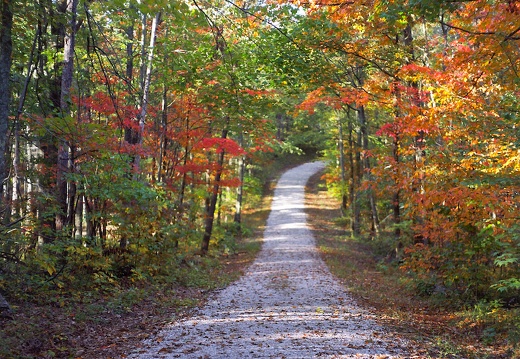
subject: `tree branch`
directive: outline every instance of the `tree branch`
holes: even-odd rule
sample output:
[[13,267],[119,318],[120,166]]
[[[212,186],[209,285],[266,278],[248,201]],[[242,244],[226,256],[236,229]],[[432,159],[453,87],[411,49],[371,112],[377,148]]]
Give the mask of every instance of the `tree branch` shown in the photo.
[[444,26],[448,27],[452,29],[461,31],[462,32],[472,35],[494,35],[497,33],[495,32],[476,32],[466,29],[453,25],[447,23],[441,20],[440,19],[439,23]]
[[513,35],[518,34],[516,33],[520,32],[520,27],[517,28],[517,29],[512,32],[504,38],[503,42],[510,40],[520,40],[520,37],[516,36]]

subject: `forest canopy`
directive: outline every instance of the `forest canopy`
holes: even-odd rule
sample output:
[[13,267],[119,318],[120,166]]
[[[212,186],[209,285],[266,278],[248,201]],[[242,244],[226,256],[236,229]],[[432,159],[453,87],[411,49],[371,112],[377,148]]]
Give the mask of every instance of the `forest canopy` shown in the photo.
[[342,210],[353,236],[370,240],[386,237],[392,249],[388,254],[416,284],[418,292],[471,301],[497,300],[505,306],[517,306],[520,293],[520,149],[519,134],[520,98],[520,3],[514,0],[436,1],[429,0],[269,1],[173,1],[125,0],[95,1],[5,0],[0,6],[0,292],[10,299],[44,286],[62,290],[71,285],[111,285],[126,277],[138,280],[161,275],[177,267],[187,251],[230,251],[229,231],[240,225],[243,202],[251,201],[260,192],[259,177],[266,162],[286,152],[319,155],[330,160],[326,177],[329,188],[342,200]]

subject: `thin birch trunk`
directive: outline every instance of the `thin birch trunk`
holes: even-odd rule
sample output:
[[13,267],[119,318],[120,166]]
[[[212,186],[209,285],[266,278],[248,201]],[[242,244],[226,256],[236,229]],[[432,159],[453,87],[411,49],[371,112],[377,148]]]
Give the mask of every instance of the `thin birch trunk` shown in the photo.
[[[126,67],[125,71],[127,90],[128,93],[131,94],[133,90],[132,82],[133,78],[134,64],[134,52],[133,48],[134,34],[134,28],[133,24],[125,30],[128,38],[126,46]],[[134,144],[137,142],[135,138],[135,132],[131,126],[124,126],[124,138],[126,142],[130,144]],[[131,101],[130,96],[128,96],[128,101]]]
[[168,141],[166,135],[167,128],[168,122],[168,109],[167,98],[168,88],[164,84],[163,90],[161,106],[161,122],[159,128],[160,137],[159,150],[159,155],[157,167],[157,181],[160,182],[163,180],[163,171],[164,165],[163,163]]
[[[68,24],[65,28],[64,45],[63,53],[64,57],[61,81],[60,106],[61,116],[66,117],[71,116],[70,102],[71,100],[70,95],[73,79],[74,62],[75,40],[77,17],[77,8],[79,0],[70,0],[67,5],[66,13],[69,18]],[[58,231],[63,229],[70,224],[69,220],[73,214],[69,214],[69,202],[75,200],[67,197],[69,196],[68,188],[68,184],[65,176],[73,166],[69,163],[71,159],[69,155],[70,149],[70,145],[65,139],[61,139],[58,148],[57,178],[58,202],[60,209],[57,214],[56,219],[56,230]]]
[[[148,50],[148,54],[146,62],[146,69],[142,84],[142,96],[140,106],[140,112],[138,116],[139,133],[138,136],[138,144],[141,145],[143,144],[144,131],[146,119],[148,102],[150,88],[151,82],[152,64],[153,60],[155,43],[157,27],[160,19],[161,13],[157,13],[152,22],[152,26],[151,30],[149,46]],[[137,171],[140,167],[140,160],[141,156],[137,154],[134,160],[134,166]]]

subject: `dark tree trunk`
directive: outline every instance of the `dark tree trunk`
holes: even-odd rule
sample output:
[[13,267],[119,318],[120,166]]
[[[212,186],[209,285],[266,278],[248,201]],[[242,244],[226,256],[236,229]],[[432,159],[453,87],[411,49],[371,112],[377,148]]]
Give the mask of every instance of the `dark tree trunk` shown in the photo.
[[[235,205],[235,209],[234,222],[240,225],[242,220],[241,216],[242,212],[243,194],[243,190],[244,186],[243,185],[245,174],[245,156],[241,155],[238,159],[238,174],[240,183],[237,189],[237,195]],[[243,132],[241,129],[239,137],[239,145],[243,147],[244,145]]]
[[9,114],[11,95],[10,79],[11,71],[12,41],[13,12],[11,0],[4,0],[0,5],[1,16],[0,31],[0,217],[4,208],[4,183],[8,176],[6,156],[6,150],[8,139],[8,128]]
[[[393,216],[393,221],[395,226],[394,235],[396,240],[399,241],[401,234],[401,230],[399,226],[401,222],[400,207],[400,193],[399,184],[395,183],[396,187],[393,196],[392,200]],[[397,133],[393,143],[393,159],[395,164],[396,170],[399,170],[399,138]]]
[[0,293],[0,318],[12,318],[12,312],[10,307],[8,303],[4,297]]
[[349,172],[350,176],[349,181],[349,204],[351,219],[351,227],[352,235],[355,236],[359,235],[359,228],[360,228],[356,193],[357,189],[356,187],[357,183],[356,174],[357,176],[356,164],[355,160],[356,146],[353,136],[353,128],[352,123],[349,119],[348,128],[349,160]]
[[164,158],[166,153],[166,149],[168,145],[168,139],[166,135],[168,127],[168,105],[167,101],[168,87],[164,84],[162,96],[161,111],[161,119],[160,123],[158,127],[160,143],[159,156],[157,160],[157,172],[156,170],[157,177],[157,181],[159,182],[163,181]]
[[338,143],[339,161],[341,180],[341,195],[342,199],[341,208],[341,212],[344,216],[347,208],[347,181],[345,167],[345,158],[344,141],[343,124],[341,116],[338,116]]
[[[0,82],[0,216],[2,215],[4,198],[4,182],[7,178],[6,150],[7,142],[7,133],[9,117],[9,106],[11,99],[11,88],[10,84],[11,72],[11,57],[13,50],[12,32],[13,24],[13,10],[11,0],[4,0],[0,5],[0,78],[2,79]],[[0,317],[11,317],[11,309],[4,297],[0,293]]]
[[362,167],[361,155],[360,151],[361,145],[361,134],[359,131],[357,134],[357,141],[353,143],[354,154],[353,159],[353,178],[352,201],[352,205],[351,209],[352,213],[352,233],[354,237],[360,236],[361,232],[361,208],[360,204],[359,195],[361,185]]
[[[370,159],[368,153],[370,149],[369,146],[368,127],[365,110],[364,106],[358,106],[358,119],[360,127],[361,135],[362,148],[365,155],[363,157],[363,168],[364,170],[362,176],[365,174],[367,175],[369,180],[371,180],[371,168]],[[372,189],[368,189],[367,193],[371,214],[372,229],[376,237],[379,233],[379,217],[377,209],[375,196]]]
[[[222,150],[219,154],[218,158],[217,167],[217,171],[215,177],[214,182],[210,196],[206,206],[206,210],[204,224],[204,233],[201,246],[201,251],[203,254],[207,253],[209,249],[209,245],[212,234],[216,206],[219,194],[220,186],[220,182],[223,170],[224,161],[225,157],[225,152]],[[227,138],[228,130],[223,130],[221,138],[223,139]]]

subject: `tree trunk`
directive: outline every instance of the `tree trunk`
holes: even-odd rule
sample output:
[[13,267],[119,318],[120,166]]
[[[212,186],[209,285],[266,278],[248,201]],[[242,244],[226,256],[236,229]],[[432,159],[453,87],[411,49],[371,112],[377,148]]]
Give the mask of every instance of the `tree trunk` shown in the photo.
[[[363,175],[366,174],[369,180],[372,180],[371,175],[371,167],[369,155],[368,153],[370,149],[369,144],[368,132],[368,128],[365,110],[364,106],[358,106],[358,119],[360,127],[362,143],[362,147],[364,155],[363,158]],[[378,214],[375,196],[372,189],[368,189],[367,192],[371,214],[372,229],[376,237],[380,231],[379,226],[379,216]]]
[[[209,251],[209,244],[211,237],[213,228],[214,218],[215,211],[219,193],[221,176],[223,171],[224,160],[225,156],[225,152],[223,150],[219,153],[217,165],[217,170],[214,181],[213,187],[207,204],[206,209],[204,224],[204,233],[201,246],[201,251],[204,255]],[[222,130],[222,139],[227,138],[228,129]]]
[[[69,19],[67,26],[65,27],[63,52],[64,56],[60,90],[61,88],[60,99],[60,111],[62,117],[69,117],[71,113],[70,105],[71,101],[70,95],[73,79],[74,62],[75,40],[77,17],[77,12],[78,0],[71,0],[67,3],[66,14]],[[69,153],[70,149],[70,145],[65,139],[61,139],[58,148],[57,179],[57,197],[59,209],[56,218],[56,230],[60,231],[70,224],[69,220],[74,213],[69,213],[69,201],[75,202],[73,198],[68,198],[68,184],[66,179],[66,175],[69,171],[69,165],[71,168]]]
[[244,184],[243,184],[245,176],[245,156],[241,155],[238,159],[238,174],[240,182],[239,186],[237,188],[237,195],[235,205],[235,210],[234,221],[237,225],[242,223],[242,216],[243,194]]
[[351,202],[351,224],[352,234],[355,238],[361,234],[361,211],[359,197],[359,193],[361,174],[361,158],[359,149],[360,147],[361,135],[358,131],[358,135],[357,144],[354,140],[353,135],[353,128],[351,131],[350,137],[352,153],[351,166],[352,173],[351,176],[351,194],[350,198]]
[[355,177],[356,175],[354,154],[355,152],[355,144],[353,138],[353,127],[349,117],[348,128],[348,143],[349,149],[348,153],[349,167],[349,195],[348,202],[350,211],[351,225],[351,230],[352,236],[355,236],[355,229],[359,227],[355,222],[356,218],[354,215],[354,210],[356,201],[355,190],[356,181]]
[[[134,27],[133,25],[126,28],[126,33],[128,37],[128,41],[126,45],[126,68],[125,72],[127,89],[128,93],[132,93],[133,89],[132,80],[133,80],[134,58],[133,44],[134,36]],[[130,126],[124,126],[124,137],[125,141],[129,144],[137,144],[137,132]],[[127,100],[130,101],[130,98]]]
[[344,139],[343,129],[343,125],[341,116],[338,116],[338,143],[339,161],[341,181],[341,195],[342,199],[341,208],[341,212],[344,216],[347,208],[347,183],[345,167]]
[[146,64],[146,55],[147,27],[147,14],[142,14],[141,23],[141,37],[140,44],[141,50],[140,55],[140,59],[139,82],[139,87],[143,92],[145,80]]
[[21,202],[22,198],[21,177],[20,173],[21,153],[20,151],[21,147],[20,138],[20,134],[21,128],[19,119],[15,117],[14,136],[14,145],[12,158],[13,174],[13,197],[12,195],[13,203],[13,207],[12,214],[17,218],[22,217],[22,204]]
[[0,5],[0,15],[1,19],[0,28],[0,218],[4,209],[4,183],[8,177],[8,173],[6,159],[6,149],[8,137],[8,131],[9,111],[11,96],[10,78],[11,73],[12,41],[13,11],[13,5],[11,0],[4,0]]
[[[367,176],[368,180],[372,181],[370,158],[369,153],[370,149],[368,129],[368,123],[365,108],[362,104],[357,107],[357,116],[361,134],[361,140],[362,150],[364,154],[363,157],[363,170],[362,177]],[[372,236],[378,236],[380,231],[379,227],[380,223],[374,191],[370,187],[367,191],[367,194],[371,216]],[[355,76],[358,82],[358,86],[362,87],[364,84],[365,73],[364,68],[361,66],[355,70]]]
[[[145,123],[146,121],[148,101],[150,87],[151,83],[152,63],[153,59],[157,27],[160,19],[161,13],[157,13],[152,22],[152,28],[151,30],[148,54],[145,61],[146,65],[141,67],[142,71],[145,67],[145,74],[142,73],[142,96],[140,106],[140,112],[138,116],[138,123],[139,127],[138,138],[138,144],[142,145],[143,141]],[[134,162],[134,166],[136,170],[140,168],[140,155],[136,155]],[[142,55],[144,57],[144,47]]]
[[4,297],[0,293],[0,318],[12,318],[12,312],[10,307],[8,303]]
[[[424,173],[423,168],[426,156],[425,151],[425,133],[423,130],[419,130],[414,138],[413,144],[415,153],[414,154],[414,172],[412,184],[412,192],[418,196],[422,196],[424,191]],[[406,49],[410,56],[409,63],[415,62],[415,57],[413,45],[414,36],[413,38],[412,26],[409,21],[407,26],[403,31],[403,42]],[[424,104],[419,93],[420,91],[420,85],[418,81],[412,81],[409,85],[416,91],[411,98],[411,106],[420,109],[424,107]],[[423,207],[420,200],[419,204],[414,208],[412,220],[415,228],[423,225],[424,221]],[[423,237],[423,235],[419,233],[414,233],[414,243],[427,243],[428,239]]]
[[[238,159],[238,174],[240,182],[239,187],[238,185],[236,195],[235,209],[234,222],[237,224],[241,224],[242,216],[241,217],[242,212],[243,194],[245,171],[245,155],[241,155]],[[244,138],[242,129],[241,128],[239,138],[239,144],[242,148],[244,145]]]
[[91,246],[95,246],[95,237],[96,225],[96,221],[97,220],[93,219],[95,211],[94,204],[95,206],[95,201],[86,197],[85,196],[84,200],[86,224],[86,231],[87,243]]
[[[15,117],[15,151],[13,160],[14,182],[15,193],[18,198],[22,198],[22,183],[24,183],[24,179],[20,173],[21,163],[21,150],[20,133],[21,129],[20,122],[20,117],[22,113],[26,98],[30,81],[34,73],[35,67],[33,64],[37,41],[39,36],[39,27],[38,27],[32,44],[31,51],[27,65],[27,74],[25,78],[23,87],[19,94],[19,98],[18,105]],[[28,211],[29,205],[23,206],[22,208],[22,203],[18,203],[15,211],[19,217],[23,216],[22,212]],[[25,187],[25,193],[30,194],[31,190]]]
[[219,192],[217,202],[218,202],[217,219],[217,225],[220,226],[221,226],[222,220],[222,208],[223,194],[221,189],[219,186]]
[[159,182],[163,181],[163,172],[164,164],[163,164],[167,146],[168,144],[168,139],[166,135],[168,124],[168,110],[167,97],[168,89],[166,85],[164,85],[163,90],[161,108],[161,121],[159,125],[159,137],[160,141],[159,146],[159,157],[157,161],[157,181]]
[[[395,191],[393,195],[392,201],[393,215],[393,220],[395,228],[394,233],[395,238],[398,242],[400,240],[401,230],[399,226],[401,222],[400,207],[400,193],[399,184],[396,179],[395,187],[396,185]],[[396,169],[396,171],[399,171],[399,138],[397,133],[393,142],[393,158]],[[397,173],[395,178],[399,178],[399,174]]]

